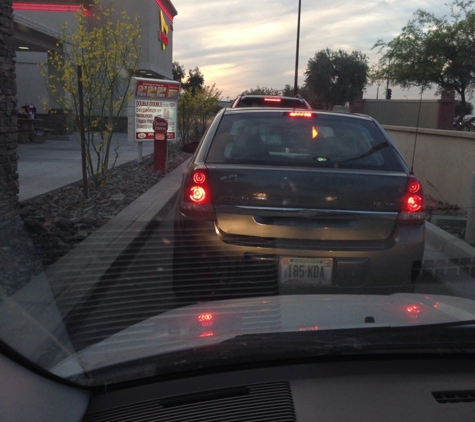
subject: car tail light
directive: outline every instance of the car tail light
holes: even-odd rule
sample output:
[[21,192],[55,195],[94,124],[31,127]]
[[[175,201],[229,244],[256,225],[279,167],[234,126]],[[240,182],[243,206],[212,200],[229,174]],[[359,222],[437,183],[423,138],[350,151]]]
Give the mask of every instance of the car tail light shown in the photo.
[[400,211],[398,217],[400,221],[408,223],[424,223],[426,215],[425,212],[425,201],[422,186],[419,180],[415,176],[410,176],[407,183],[405,193],[403,197]]
[[180,204],[180,211],[187,212],[207,213],[211,214],[214,213],[211,190],[209,180],[209,175],[206,167],[199,167],[194,169],[185,176],[185,181]]
[[266,98],[268,97],[264,98],[264,102],[277,103],[281,103],[282,100],[279,98]]
[[310,111],[301,111],[293,110],[295,111],[287,112],[286,111],[286,115],[287,117],[296,118],[314,118],[316,114]]

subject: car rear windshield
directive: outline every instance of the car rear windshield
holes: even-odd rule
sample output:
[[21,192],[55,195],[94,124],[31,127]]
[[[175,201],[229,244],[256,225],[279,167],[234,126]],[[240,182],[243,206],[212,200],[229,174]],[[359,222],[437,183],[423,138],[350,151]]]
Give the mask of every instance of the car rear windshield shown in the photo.
[[240,113],[224,115],[212,142],[206,161],[208,163],[264,164],[269,165],[323,167],[367,169],[395,171],[404,171],[405,167],[401,158],[392,144],[387,140],[378,126],[373,121],[342,115],[314,114],[310,117],[290,117],[288,112],[257,113]]
[[306,103],[302,100],[297,98],[261,97],[241,97],[235,107],[239,108],[246,107],[267,107],[288,108],[307,109],[309,108]]

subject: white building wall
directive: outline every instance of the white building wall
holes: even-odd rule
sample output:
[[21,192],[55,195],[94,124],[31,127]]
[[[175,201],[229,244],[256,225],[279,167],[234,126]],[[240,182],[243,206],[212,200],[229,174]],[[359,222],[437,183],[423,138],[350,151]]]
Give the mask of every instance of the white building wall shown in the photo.
[[[141,45],[142,43],[141,58],[139,64],[139,69],[150,70],[156,73],[153,77],[157,77],[165,79],[172,79],[173,43],[173,25],[169,18],[164,14],[165,21],[169,29],[169,45],[163,51],[159,37],[160,31],[160,9],[157,3],[153,0],[132,1],[128,0],[114,0],[114,5],[117,11],[125,10],[130,17],[138,16],[142,31]],[[18,96],[19,106],[32,102],[37,106],[38,113],[46,112],[42,106],[45,101],[50,106],[55,107],[49,99],[44,78],[40,74],[38,63],[46,61],[46,53],[25,52],[17,51],[17,66]],[[75,13],[65,12],[23,11],[14,13],[21,15],[25,20],[34,23],[36,31],[44,28],[48,34],[61,32],[63,23],[67,23],[68,28],[73,29],[76,25]]]

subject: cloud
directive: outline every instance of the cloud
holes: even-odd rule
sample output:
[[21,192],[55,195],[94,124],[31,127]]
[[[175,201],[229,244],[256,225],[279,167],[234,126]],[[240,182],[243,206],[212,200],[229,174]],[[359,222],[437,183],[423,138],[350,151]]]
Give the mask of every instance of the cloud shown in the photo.
[[[254,2],[207,0],[197,2],[193,0],[173,0],[179,15],[175,16],[173,37],[174,59],[188,70],[198,66],[204,75],[206,85],[215,84],[223,93],[223,97],[233,97],[247,89],[260,86],[282,89],[287,83],[293,87],[296,46],[298,0],[259,0]],[[449,13],[444,0],[423,0],[416,3],[406,0],[370,0],[365,2],[353,0],[340,1],[328,0],[302,0],[298,80],[301,86],[304,82],[304,72],[308,62],[316,52],[326,48],[350,52],[356,50],[365,53],[372,62],[377,61],[377,51],[371,49],[378,39],[389,40],[396,36],[418,8],[431,11],[439,16]]]

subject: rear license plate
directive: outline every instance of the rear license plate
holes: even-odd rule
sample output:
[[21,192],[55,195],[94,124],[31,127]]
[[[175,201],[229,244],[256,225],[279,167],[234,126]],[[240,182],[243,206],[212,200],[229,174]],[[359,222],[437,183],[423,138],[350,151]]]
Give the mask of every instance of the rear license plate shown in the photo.
[[287,257],[280,257],[279,262],[279,283],[285,285],[298,285],[327,286],[332,284],[333,268],[333,259],[329,258],[309,258]]

